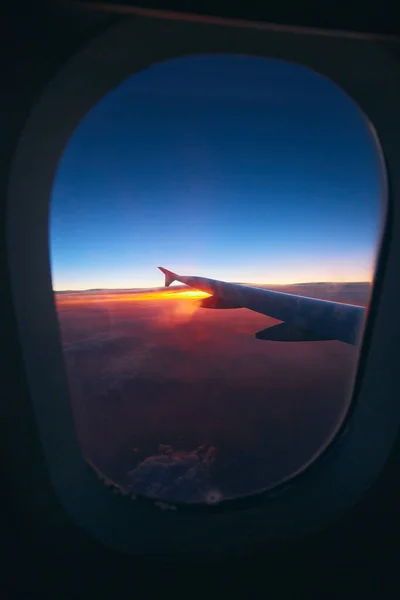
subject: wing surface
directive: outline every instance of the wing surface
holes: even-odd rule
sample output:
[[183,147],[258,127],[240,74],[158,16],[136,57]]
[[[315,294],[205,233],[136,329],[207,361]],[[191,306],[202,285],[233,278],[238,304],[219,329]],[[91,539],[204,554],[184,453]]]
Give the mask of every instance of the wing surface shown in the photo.
[[258,339],[274,341],[310,341],[337,340],[353,345],[359,344],[366,312],[364,307],[318,299],[254,287],[242,284],[232,283],[201,277],[180,275],[159,266],[165,277],[165,285],[167,286],[176,281],[193,288],[211,294],[212,298],[206,298],[199,304],[205,308],[245,308],[284,322],[260,331],[255,334]]

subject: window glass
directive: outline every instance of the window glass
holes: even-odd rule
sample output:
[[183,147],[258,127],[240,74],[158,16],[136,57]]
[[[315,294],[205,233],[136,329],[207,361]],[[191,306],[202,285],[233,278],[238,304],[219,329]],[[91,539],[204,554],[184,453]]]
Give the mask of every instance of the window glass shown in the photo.
[[52,278],[76,427],[84,456],[115,483],[133,493],[170,502],[212,502],[265,490],[302,469],[325,447],[341,423],[350,404],[360,345],[335,340],[277,341],[255,338],[255,334],[283,321],[247,308],[203,308],[208,292],[178,281],[166,289],[159,265],[181,275],[202,277],[364,307],[368,304],[381,227],[382,193],[378,152],[367,123],[355,104],[332,82],[312,71],[291,63],[248,56],[204,55],[165,61],[131,76],[94,106],[74,132],[62,156],[53,187],[50,220]]

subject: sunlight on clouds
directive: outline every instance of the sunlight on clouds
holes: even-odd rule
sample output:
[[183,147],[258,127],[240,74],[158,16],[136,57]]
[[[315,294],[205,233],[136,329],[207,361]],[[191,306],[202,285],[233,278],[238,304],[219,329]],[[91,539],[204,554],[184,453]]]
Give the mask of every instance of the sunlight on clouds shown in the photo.
[[[57,307],[64,308],[71,306],[104,303],[126,303],[174,299],[178,299],[183,300],[187,299],[191,300],[204,298],[211,295],[205,292],[194,290],[160,290],[155,291],[138,292],[126,293],[128,292],[120,293],[116,292],[112,293],[106,293],[98,292],[94,293],[64,294],[55,294]],[[182,312],[187,312],[186,308],[182,308]]]

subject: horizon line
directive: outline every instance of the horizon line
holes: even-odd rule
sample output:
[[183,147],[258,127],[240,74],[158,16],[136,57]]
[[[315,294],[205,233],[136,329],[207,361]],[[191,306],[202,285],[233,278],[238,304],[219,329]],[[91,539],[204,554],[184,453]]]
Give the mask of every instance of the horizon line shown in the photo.
[[[299,282],[277,283],[263,283],[241,282],[230,282],[236,284],[252,286],[290,286],[313,285],[325,285],[330,284],[334,285],[353,284],[367,284],[372,285],[372,281],[365,280],[343,281],[331,281],[309,281]],[[68,288],[64,289],[52,289],[53,293],[82,292],[109,291],[129,291],[154,290],[167,289],[165,286],[156,286],[154,287],[144,286],[134,287],[129,288],[123,287],[111,288],[105,287],[72,289]],[[174,286],[170,286],[168,289],[183,287],[189,287],[182,285],[178,285]]]

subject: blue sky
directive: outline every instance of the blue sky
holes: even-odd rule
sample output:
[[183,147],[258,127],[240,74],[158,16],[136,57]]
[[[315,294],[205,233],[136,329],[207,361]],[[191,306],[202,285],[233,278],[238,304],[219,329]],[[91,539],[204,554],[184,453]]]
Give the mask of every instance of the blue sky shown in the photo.
[[363,281],[371,279],[381,221],[381,180],[377,153],[371,134],[356,106],[341,90],[315,72],[286,62],[246,56],[208,55],[165,61],[128,78],[93,107],[74,132],[62,156],[53,187],[50,220],[50,244],[53,284],[55,290],[70,289],[146,287],[163,285],[163,278],[156,267],[160,265],[180,273],[255,283],[277,283],[311,281]]

